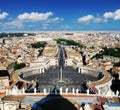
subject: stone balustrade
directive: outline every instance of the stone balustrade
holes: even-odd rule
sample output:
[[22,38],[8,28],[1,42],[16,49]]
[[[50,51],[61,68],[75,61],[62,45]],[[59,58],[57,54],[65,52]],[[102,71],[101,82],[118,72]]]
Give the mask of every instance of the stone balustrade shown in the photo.
[[[118,97],[119,95],[119,94],[118,90],[116,94],[113,94],[115,93],[111,91],[109,94],[102,94],[101,91],[103,90],[99,90],[97,94],[91,94],[89,89],[88,88],[87,93],[80,93],[78,88],[72,88],[70,92],[69,89],[70,88],[65,88],[65,89],[64,91],[62,87],[55,89],[57,90],[53,92],[51,92],[53,91],[47,88],[45,88],[44,87],[43,92],[37,92],[35,87],[34,89],[34,92],[32,93],[26,93],[24,87],[22,90],[18,90],[17,87],[13,87],[13,89],[12,90],[8,90],[7,88],[6,93],[6,95],[43,95],[56,94],[57,96],[57,94],[69,96],[70,95],[76,95],[77,96],[82,95],[86,96],[84,95],[91,96],[99,96],[110,97],[115,96],[113,97]],[[59,89],[59,92],[56,91],[58,91]]]

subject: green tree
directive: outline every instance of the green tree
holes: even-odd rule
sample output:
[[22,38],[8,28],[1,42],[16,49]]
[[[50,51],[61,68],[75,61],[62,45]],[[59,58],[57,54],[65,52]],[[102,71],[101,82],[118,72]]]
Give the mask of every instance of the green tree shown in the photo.
[[38,42],[30,45],[34,48],[36,48],[45,47],[47,43],[45,42]]
[[120,66],[120,62],[118,62],[113,65],[115,66]]
[[19,64],[15,64],[14,69],[15,70],[21,69],[27,66],[26,65],[25,63],[21,63]]
[[120,58],[120,48],[103,48],[103,50],[104,51],[100,52],[91,58],[94,59],[92,58],[100,59],[98,58],[103,58],[103,56],[109,56],[116,57]]
[[64,44],[69,46],[74,45],[72,46],[77,46],[81,48],[85,48],[85,46],[79,43],[74,41],[75,40],[71,40],[60,38],[55,40],[58,42],[56,43],[60,44]]

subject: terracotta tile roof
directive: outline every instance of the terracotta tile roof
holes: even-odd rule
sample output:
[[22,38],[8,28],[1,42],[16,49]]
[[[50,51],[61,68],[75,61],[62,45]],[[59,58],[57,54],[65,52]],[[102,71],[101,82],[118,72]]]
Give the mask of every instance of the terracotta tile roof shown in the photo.
[[118,97],[113,97],[114,102],[116,103],[120,103],[120,99],[119,101]]
[[94,110],[98,109],[99,110],[103,110],[102,106],[99,104],[93,104],[93,108]]
[[5,93],[0,93],[0,99],[4,97],[5,95]]
[[2,55],[6,55],[10,52],[3,50],[1,50],[0,53]]
[[25,96],[23,95],[9,95],[4,97],[4,101],[21,101],[19,102],[23,101],[23,100]]
[[100,103],[103,104],[108,101],[107,100],[105,97],[104,97],[98,97]]
[[97,87],[92,86],[94,87],[91,87],[92,91],[95,93],[97,93],[99,91],[95,88]]

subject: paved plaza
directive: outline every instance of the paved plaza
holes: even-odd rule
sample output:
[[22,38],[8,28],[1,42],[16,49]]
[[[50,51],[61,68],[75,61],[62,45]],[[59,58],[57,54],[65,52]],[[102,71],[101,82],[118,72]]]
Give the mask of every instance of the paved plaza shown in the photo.
[[[79,92],[82,92],[83,90],[83,88],[82,88],[86,80],[95,81],[99,80],[97,79],[99,78],[93,75],[92,76],[92,72],[96,72],[94,71],[87,71],[90,73],[83,73],[81,74],[77,72],[78,71],[74,69],[71,67],[67,67],[69,66],[65,67],[64,65],[65,55],[65,50],[61,48],[60,48],[58,56],[59,60],[59,65],[55,67],[51,67],[51,68],[45,71],[46,72],[41,74],[39,73],[35,75],[31,75],[24,78],[24,80],[30,81],[34,80],[37,81],[38,85],[39,85],[37,89],[38,91],[43,92],[45,87],[47,90],[47,92],[50,92],[51,89],[52,91],[55,87],[60,88],[62,87],[63,88],[63,92],[65,92],[65,89],[68,88],[68,92],[70,92],[74,89],[79,89]],[[61,77],[61,73],[62,75],[62,80]],[[98,74],[97,70],[96,73],[97,74]]]
[[59,88],[62,87],[63,87],[63,91],[64,89],[65,88],[69,88],[70,92],[72,88],[80,89],[82,84],[87,80],[96,81],[97,79],[98,78],[89,74],[81,74],[79,73],[71,67],[65,67],[62,69],[63,75],[63,80],[62,82],[58,80],[60,80],[60,70],[58,66],[56,67],[52,67],[44,73],[42,74],[38,74],[29,76],[23,79],[30,81],[34,80],[38,80],[37,81],[39,85],[39,89],[40,87],[43,91],[43,88],[49,88],[47,89],[54,88],[55,86]]

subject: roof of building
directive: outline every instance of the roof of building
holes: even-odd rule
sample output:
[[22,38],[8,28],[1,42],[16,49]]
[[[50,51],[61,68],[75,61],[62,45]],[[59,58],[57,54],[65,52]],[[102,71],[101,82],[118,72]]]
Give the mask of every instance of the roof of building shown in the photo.
[[0,77],[5,76],[10,76],[7,70],[0,70]]
[[101,104],[105,104],[107,100],[106,97],[98,97],[99,101]]
[[92,105],[94,110],[103,110],[102,106],[99,104],[94,104]]
[[4,97],[5,95],[5,93],[0,93],[0,99]]
[[9,95],[4,97],[4,101],[18,101],[22,102],[25,97],[24,95]]
[[120,110],[120,104],[113,103],[115,104],[111,103],[113,104],[107,104],[103,105],[104,110]]

